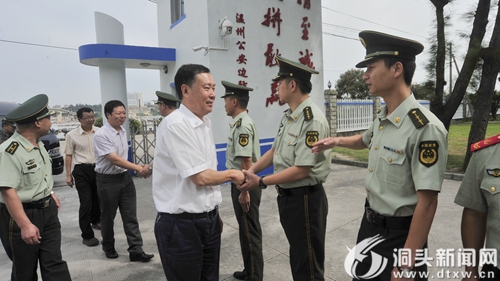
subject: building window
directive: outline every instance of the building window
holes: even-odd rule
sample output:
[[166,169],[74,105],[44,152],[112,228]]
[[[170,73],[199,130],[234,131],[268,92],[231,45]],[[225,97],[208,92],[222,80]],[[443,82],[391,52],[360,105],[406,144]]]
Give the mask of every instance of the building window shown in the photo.
[[171,24],[173,24],[179,20],[184,14],[184,0],[170,0],[171,18]]

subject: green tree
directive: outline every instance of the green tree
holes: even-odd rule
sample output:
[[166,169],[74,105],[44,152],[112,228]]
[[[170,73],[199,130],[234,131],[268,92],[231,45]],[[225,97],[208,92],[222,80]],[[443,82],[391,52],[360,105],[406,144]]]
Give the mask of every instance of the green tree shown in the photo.
[[435,90],[435,85],[434,81],[430,80],[427,81],[421,84],[417,83],[412,84],[411,86],[411,90],[416,99],[423,100],[430,100],[433,98]]
[[369,91],[367,86],[363,78],[364,70],[360,69],[351,69],[340,75],[340,78],[336,82],[335,89],[337,92],[337,98],[340,99],[344,98],[361,99],[365,99],[369,97]]
[[97,117],[95,120],[94,125],[97,127],[102,127],[103,125],[103,118],[101,117]]
[[132,118],[129,118],[129,125],[131,133],[132,134],[139,134],[141,131],[142,125],[140,121],[136,119]]

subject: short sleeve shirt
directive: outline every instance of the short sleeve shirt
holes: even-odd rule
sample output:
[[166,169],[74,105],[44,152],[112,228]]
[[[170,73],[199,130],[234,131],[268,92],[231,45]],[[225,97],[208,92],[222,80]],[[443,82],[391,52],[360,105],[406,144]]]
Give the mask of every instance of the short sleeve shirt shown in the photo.
[[88,133],[83,130],[81,126],[72,130],[66,134],[66,138],[65,155],[72,155],[72,163],[76,165],[77,164],[95,164],[96,160],[94,156],[94,152],[92,143],[95,132],[98,130],[98,127],[93,126],[90,132]]
[[312,145],[317,141],[324,138],[329,137],[329,125],[323,113],[312,101],[310,97],[305,100],[291,113],[291,109],[287,109],[280,123],[277,135],[273,144],[275,150],[273,157],[274,172],[277,173],[293,166],[308,166],[312,167],[311,171],[308,176],[300,180],[284,184],[279,184],[283,188],[292,188],[313,185],[325,182],[330,171],[331,159],[331,151],[325,151],[315,154],[311,152]]
[[119,157],[126,159],[128,158],[128,141],[126,133],[122,126],[120,132],[119,132],[107,123],[98,130],[95,133],[93,141],[94,155],[96,158],[96,165],[95,170],[97,173],[108,174],[117,174],[125,172],[127,170],[115,165],[105,157],[111,153],[116,152]]
[[[53,186],[52,169],[52,164],[51,159],[46,150],[42,142],[38,140],[38,147],[34,147],[30,142],[16,131],[10,139],[0,145],[0,170],[3,176],[0,177],[0,186],[12,188],[16,189],[18,195],[22,203],[28,203],[34,201],[40,200],[50,195]],[[4,203],[3,197],[0,195],[0,202]]]
[[251,157],[254,164],[260,157],[260,146],[258,133],[254,123],[245,110],[235,117],[229,125],[230,129],[226,152],[226,169],[234,169],[241,170],[241,157]]
[[[486,248],[492,248],[497,250],[497,256],[500,249],[500,143],[486,147],[474,152],[472,156],[465,174],[458,192],[455,198],[455,203],[461,206],[481,212],[487,212],[486,235]],[[500,138],[500,134],[496,137]]]
[[[364,182],[367,193],[367,199],[371,208],[382,215],[393,216],[412,216],[418,200],[417,195],[417,190],[427,190],[440,191],[446,166],[447,158],[448,134],[444,126],[438,118],[415,100],[415,96],[411,95],[396,108],[391,114],[387,117],[387,107],[383,107],[371,126],[362,136],[363,143],[369,148],[368,172]],[[428,123],[423,121],[428,119]]]
[[217,161],[212,129],[210,120],[205,115],[202,120],[195,115],[182,104],[178,109],[163,119],[157,129],[157,136],[154,156],[153,177],[153,197],[157,211],[172,214],[185,213],[199,213],[213,210],[222,200],[220,186],[198,186],[191,181],[190,176],[197,174],[208,169],[217,170]]

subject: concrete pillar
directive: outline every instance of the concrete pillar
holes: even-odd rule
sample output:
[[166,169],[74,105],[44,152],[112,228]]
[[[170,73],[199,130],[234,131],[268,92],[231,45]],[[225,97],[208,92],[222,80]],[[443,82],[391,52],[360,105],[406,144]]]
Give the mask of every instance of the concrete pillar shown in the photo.
[[337,92],[334,90],[329,89],[324,91],[325,105],[326,108],[325,113],[328,122],[330,127],[330,136],[332,137],[336,137],[337,135]]
[[[99,62],[99,70],[101,94],[101,102],[103,109],[103,124],[107,122],[104,112],[104,105],[111,100],[119,100],[123,102],[128,110],[127,93],[126,83],[125,62],[122,60],[101,60]],[[96,37],[97,43],[103,44],[124,44],[124,31],[123,26],[119,21],[112,17],[103,13],[95,12]],[[128,136],[130,137],[129,121],[128,115],[124,125],[124,127]]]

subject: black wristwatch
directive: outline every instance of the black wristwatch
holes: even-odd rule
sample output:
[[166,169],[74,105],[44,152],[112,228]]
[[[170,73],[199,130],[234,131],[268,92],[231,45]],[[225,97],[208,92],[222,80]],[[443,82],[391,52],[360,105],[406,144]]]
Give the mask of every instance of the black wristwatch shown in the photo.
[[263,181],[264,176],[261,176],[259,179],[259,187],[262,189],[266,189],[267,187],[268,186],[264,184]]

